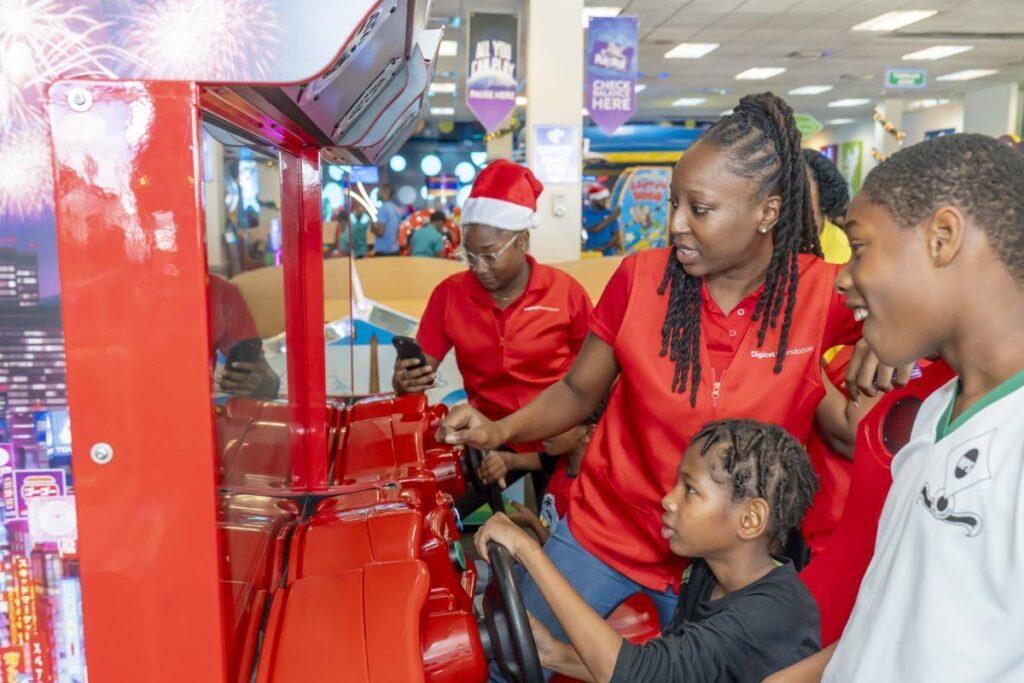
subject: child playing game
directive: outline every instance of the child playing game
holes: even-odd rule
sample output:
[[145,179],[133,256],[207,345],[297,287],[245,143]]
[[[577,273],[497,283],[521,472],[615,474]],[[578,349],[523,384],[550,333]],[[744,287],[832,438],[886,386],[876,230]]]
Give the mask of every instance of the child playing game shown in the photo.
[[816,479],[802,446],[781,427],[735,418],[708,424],[691,441],[678,467],[675,487],[663,498],[662,533],[674,555],[695,558],[683,574],[677,609],[663,636],[639,647],[628,643],[581,598],[535,541],[503,515],[494,516],[478,533],[475,540],[479,553],[486,557],[488,541],[500,542],[525,567],[567,634],[571,643],[558,642],[537,620],[532,623],[543,667],[585,680],[639,683],[646,681],[754,681],[818,650],[820,621],[815,603],[790,564],[773,558],[791,529],[797,527],[816,489]]
[[848,304],[864,322],[863,335],[883,363],[898,364],[939,353],[959,376],[925,400],[916,418],[911,439],[892,461],[893,482],[880,519],[874,556],[861,585],[855,607],[839,644],[771,678],[772,683],[821,680],[845,683],[876,681],[1024,681],[1024,582],[1024,341],[1024,158],[991,137],[960,134],[924,141],[894,155],[871,172],[849,209],[846,226],[854,256],[838,281],[847,280]]

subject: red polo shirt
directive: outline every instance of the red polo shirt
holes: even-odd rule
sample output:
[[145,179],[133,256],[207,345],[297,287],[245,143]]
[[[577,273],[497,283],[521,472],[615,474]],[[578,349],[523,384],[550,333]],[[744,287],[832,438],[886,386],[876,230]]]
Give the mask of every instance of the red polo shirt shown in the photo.
[[802,442],[807,440],[817,406],[825,392],[822,386],[820,360],[823,350],[859,339],[859,327],[833,287],[839,268],[810,255],[799,257],[799,280],[786,360],[780,373],[773,373],[782,320],[757,347],[758,324],[750,321],[760,292],[756,292],[727,313],[719,310],[704,287],[701,326],[701,375],[696,406],[691,406],[689,388],[683,393],[672,392],[673,360],[660,355],[662,327],[669,296],[657,294],[669,253],[668,249],[648,250],[625,260],[610,281],[593,315],[592,331],[613,348],[622,370],[583,460],[581,473],[571,493],[568,520],[576,540],[605,563],[642,585],[661,591],[677,582],[686,559],[674,556],[660,533],[661,499],[675,483],[677,465],[693,434],[710,421],[728,418],[751,418],[783,426]]
[[[451,276],[438,285],[432,294],[421,321],[417,336],[424,353],[440,360],[453,348],[470,404],[490,419],[498,420],[522,408],[549,386],[562,378],[572,365],[589,331],[589,321],[592,305],[586,292],[578,282],[562,271],[539,264],[530,256],[531,275],[523,295],[502,311],[470,271]],[[543,451],[539,443],[512,445],[519,451]]]

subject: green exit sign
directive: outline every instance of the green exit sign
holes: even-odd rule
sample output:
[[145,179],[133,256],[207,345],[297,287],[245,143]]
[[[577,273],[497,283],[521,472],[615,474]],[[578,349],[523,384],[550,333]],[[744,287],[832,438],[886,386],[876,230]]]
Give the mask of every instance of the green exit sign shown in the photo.
[[915,89],[924,88],[927,83],[927,74],[925,69],[894,68],[886,70],[886,87],[894,89],[904,88],[907,89]]

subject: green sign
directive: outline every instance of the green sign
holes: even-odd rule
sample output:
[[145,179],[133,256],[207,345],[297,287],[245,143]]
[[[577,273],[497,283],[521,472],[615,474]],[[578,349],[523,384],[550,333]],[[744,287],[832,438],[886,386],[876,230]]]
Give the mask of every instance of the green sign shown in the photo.
[[861,185],[863,146],[862,141],[841,142],[837,164],[837,168],[847,181],[852,195],[859,192]]
[[924,88],[927,83],[926,69],[896,68],[886,70],[886,87],[893,89],[915,89]]
[[798,129],[802,136],[806,138],[815,134],[824,129],[824,125],[813,116],[806,114],[796,114],[794,118]]

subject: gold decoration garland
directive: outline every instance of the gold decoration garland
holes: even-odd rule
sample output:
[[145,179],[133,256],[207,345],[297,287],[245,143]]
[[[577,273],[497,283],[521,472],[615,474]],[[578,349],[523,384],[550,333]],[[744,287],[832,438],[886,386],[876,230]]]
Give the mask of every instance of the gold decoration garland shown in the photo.
[[874,159],[880,163],[885,161],[888,157],[877,149],[872,147],[871,152]]
[[515,132],[521,127],[521,123],[516,116],[512,116],[509,126],[494,131],[485,135],[483,139],[485,143],[498,139]]
[[873,115],[873,119],[877,122],[881,124],[884,130],[892,135],[896,138],[898,144],[902,145],[905,139],[905,132],[897,129],[895,125],[890,122],[885,120],[879,110],[875,108]]

